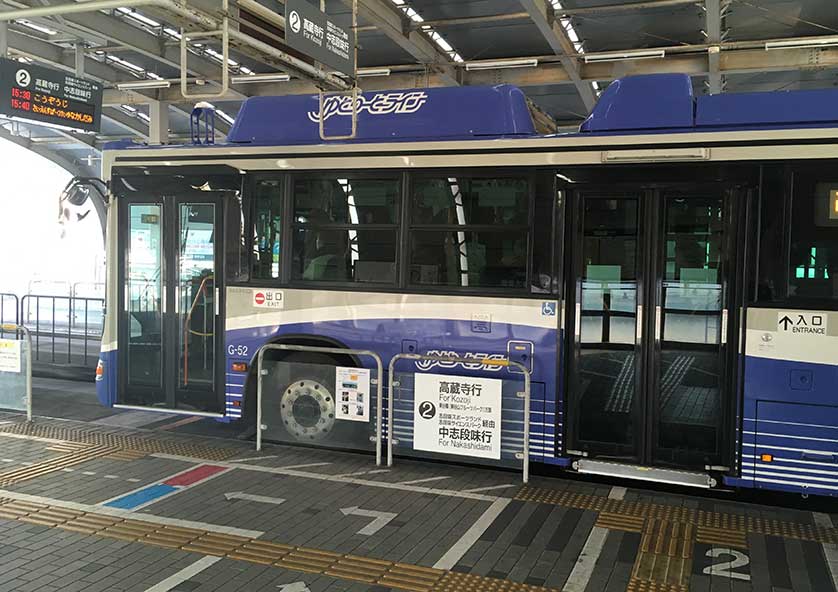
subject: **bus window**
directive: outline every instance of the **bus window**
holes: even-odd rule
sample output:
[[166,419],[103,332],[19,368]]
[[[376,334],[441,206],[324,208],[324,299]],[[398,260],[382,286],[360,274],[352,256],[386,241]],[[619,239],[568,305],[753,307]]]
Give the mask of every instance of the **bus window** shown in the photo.
[[486,287],[520,289],[526,286],[529,234],[529,201],[530,184],[527,178],[419,178],[414,179],[411,195],[410,262],[409,282],[413,285],[476,288]]
[[294,183],[292,266],[292,279],[317,282],[346,282],[392,284],[396,282],[396,259],[398,236],[400,177],[394,176],[388,178],[338,177],[298,178]]
[[789,277],[789,299],[838,300],[838,175],[827,176],[813,172],[796,172],[793,177],[790,252],[788,269]]
[[281,219],[282,207],[281,182],[277,180],[263,180],[257,182],[253,196],[254,206],[253,224],[254,228],[253,243],[253,279],[278,279],[280,272]]

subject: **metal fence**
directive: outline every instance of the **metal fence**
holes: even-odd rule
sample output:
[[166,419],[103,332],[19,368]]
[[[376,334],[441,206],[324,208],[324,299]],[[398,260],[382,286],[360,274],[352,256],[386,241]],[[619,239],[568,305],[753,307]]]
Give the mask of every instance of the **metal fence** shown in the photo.
[[[402,455],[443,460],[455,457],[462,461],[496,465],[521,466],[524,484],[529,481],[530,371],[524,364],[506,359],[480,359],[405,353],[392,357],[388,370],[389,383],[387,403],[387,465],[392,467],[394,448],[398,449]],[[396,372],[396,365],[406,361],[448,364],[447,373],[433,374],[418,366],[411,372]],[[452,374],[450,365],[460,366],[462,370]],[[500,374],[506,368],[506,375]]]
[[[333,448],[368,449],[372,443],[376,453],[376,463],[379,467],[383,461],[381,453],[383,404],[383,364],[379,355],[373,351],[281,344],[267,344],[260,348],[257,355],[257,394],[256,449],[261,450],[263,433],[276,425],[287,437],[279,439]],[[322,364],[264,359],[267,351],[300,352],[373,358],[375,365],[376,376],[369,375],[370,369],[358,367],[340,367],[333,364]],[[270,421],[265,424],[264,395],[264,382],[271,380],[279,398],[271,408]],[[375,422],[370,416],[375,408]],[[370,386],[375,387],[373,396]]]
[[20,299],[19,322],[31,331],[33,338],[34,361],[82,367],[95,367],[97,361],[104,323],[104,299],[98,298],[28,294]]

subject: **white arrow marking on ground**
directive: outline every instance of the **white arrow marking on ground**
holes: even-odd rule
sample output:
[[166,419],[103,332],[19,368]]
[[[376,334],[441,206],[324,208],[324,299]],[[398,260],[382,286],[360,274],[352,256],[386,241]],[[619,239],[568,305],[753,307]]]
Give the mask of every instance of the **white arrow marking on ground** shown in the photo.
[[224,494],[226,500],[240,499],[263,503],[278,505],[284,503],[287,499],[280,498],[257,495],[240,492],[229,492]]
[[351,515],[374,518],[372,522],[357,532],[357,534],[366,535],[373,535],[395,518],[397,513],[367,510],[361,509],[356,506],[354,507],[342,508],[340,511],[346,516]]
[[305,583],[305,582],[300,581],[292,583],[278,586],[279,592],[311,592]]

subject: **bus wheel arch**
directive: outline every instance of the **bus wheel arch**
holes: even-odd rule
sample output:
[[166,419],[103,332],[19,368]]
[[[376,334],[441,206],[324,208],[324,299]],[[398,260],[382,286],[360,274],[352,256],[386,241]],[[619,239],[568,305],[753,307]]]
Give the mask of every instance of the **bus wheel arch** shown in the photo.
[[[334,366],[358,366],[358,360],[350,354],[328,354],[320,352],[308,352],[289,350],[268,350],[264,356],[264,360],[297,363],[302,366],[288,368],[289,376],[269,381],[263,386],[263,422],[270,413],[274,413],[273,425],[281,421],[285,436],[294,442],[305,443],[316,443],[327,440],[336,426],[335,413],[336,403],[334,389]],[[347,349],[346,346],[332,339],[304,335],[278,337],[266,343]],[[254,357],[248,375],[245,391],[245,419],[248,424],[255,426],[256,414],[256,358]],[[269,432],[277,433],[270,425]]]

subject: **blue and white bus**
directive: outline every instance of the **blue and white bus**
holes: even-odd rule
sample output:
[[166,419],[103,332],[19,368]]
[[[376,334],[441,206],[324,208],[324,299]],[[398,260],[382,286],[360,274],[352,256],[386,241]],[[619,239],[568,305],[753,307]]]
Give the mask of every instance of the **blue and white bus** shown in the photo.
[[[177,146],[111,145],[104,154],[104,172],[109,184],[107,319],[98,374],[98,393],[104,404],[254,421],[254,354],[266,342],[375,350],[385,361],[401,351],[474,357],[488,376],[498,369],[479,360],[510,357],[532,368],[531,461],[582,472],[702,486],[752,487],[825,495],[838,494],[838,108],[838,90],[695,96],[686,74],[625,78],[611,84],[577,134],[537,135],[524,93],[511,86],[413,89],[364,94],[358,102],[358,138],[334,143],[319,139],[319,119],[333,136],[348,130],[352,108],[345,98],[331,97],[321,115],[316,95],[247,98],[225,144]],[[312,428],[320,411],[296,394],[285,414],[285,439],[328,445],[338,430]],[[317,382],[302,374],[265,393],[265,407],[280,408],[294,385]],[[354,357],[293,352],[291,362],[355,366]]]

